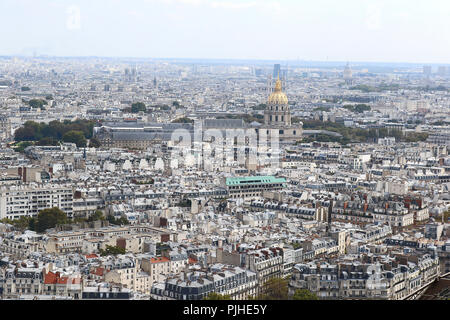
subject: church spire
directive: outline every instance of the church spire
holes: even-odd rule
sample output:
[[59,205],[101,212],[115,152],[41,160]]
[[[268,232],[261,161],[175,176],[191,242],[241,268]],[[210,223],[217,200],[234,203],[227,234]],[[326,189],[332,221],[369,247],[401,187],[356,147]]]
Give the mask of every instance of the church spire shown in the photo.
[[278,73],[276,84],[275,87],[275,92],[281,92],[282,90],[282,84],[280,80],[279,74],[279,70]]

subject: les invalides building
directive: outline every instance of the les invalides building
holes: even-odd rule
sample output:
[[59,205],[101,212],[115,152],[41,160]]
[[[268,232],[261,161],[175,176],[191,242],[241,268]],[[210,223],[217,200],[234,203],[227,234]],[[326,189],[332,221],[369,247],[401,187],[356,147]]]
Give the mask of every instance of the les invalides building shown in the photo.
[[301,122],[294,125],[291,122],[291,114],[287,96],[282,90],[282,83],[279,78],[277,79],[274,92],[269,96],[266,109],[264,113],[264,125],[259,129],[262,130],[266,129],[268,134],[273,134],[275,130],[278,132],[280,143],[291,143],[302,139],[302,132],[303,130]]

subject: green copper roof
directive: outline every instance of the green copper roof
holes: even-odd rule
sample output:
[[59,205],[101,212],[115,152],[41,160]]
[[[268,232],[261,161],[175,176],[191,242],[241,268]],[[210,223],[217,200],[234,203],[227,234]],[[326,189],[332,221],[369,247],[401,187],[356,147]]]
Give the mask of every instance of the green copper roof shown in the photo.
[[277,178],[273,176],[251,176],[249,177],[242,177],[226,178],[226,185],[228,186],[244,184],[252,184],[271,183],[286,183],[286,179],[284,178]]

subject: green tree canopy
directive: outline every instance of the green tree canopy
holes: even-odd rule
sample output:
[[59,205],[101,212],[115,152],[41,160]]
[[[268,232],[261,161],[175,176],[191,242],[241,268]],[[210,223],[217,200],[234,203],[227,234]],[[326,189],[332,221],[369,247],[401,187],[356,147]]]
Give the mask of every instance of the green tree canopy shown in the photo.
[[128,219],[124,218],[126,217],[115,218],[114,216],[110,215],[109,214],[106,218],[107,222],[108,220],[110,224],[119,225],[128,225],[129,223]]
[[146,107],[144,103],[140,102],[136,102],[131,105],[131,112],[134,113],[140,113],[138,112],[143,111],[145,112],[147,108]]
[[40,146],[55,146],[59,145],[59,142],[52,137],[44,137],[38,141],[35,145]]
[[124,254],[126,253],[126,250],[123,248],[116,246],[111,246],[107,245],[105,250],[101,249],[99,251],[100,255],[103,256],[113,255]]
[[93,215],[89,217],[88,221],[94,221],[101,220],[105,220],[105,218],[102,211],[98,210],[97,209]]
[[81,131],[86,139],[91,139],[95,122],[87,120],[78,119],[74,121],[66,121],[62,122],[58,121],[52,121],[47,124],[45,123],[39,123],[32,121],[28,121],[24,123],[22,127],[21,127],[15,131],[15,141],[38,141],[45,137],[48,138],[52,138],[57,141],[61,140],[66,133],[70,131]]
[[72,130],[64,134],[63,138],[61,139],[65,142],[69,142],[74,143],[78,146],[76,147],[85,147],[86,145],[86,139],[83,133],[84,132]]
[[181,117],[183,118],[179,118],[172,121],[172,123],[194,123],[194,120],[190,119],[191,118]]
[[95,139],[94,137],[89,140],[89,147],[94,148],[99,148],[101,145],[100,141],[96,138]]
[[265,282],[262,289],[263,293],[256,297],[256,300],[288,300],[288,279],[282,278],[273,278]]
[[318,299],[317,295],[306,289],[300,289],[296,290],[292,298],[294,300],[318,300]]
[[45,209],[40,211],[34,224],[35,226],[35,231],[41,233],[48,229],[53,228],[57,225],[67,224],[69,221],[65,212],[56,207],[49,209]]
[[33,108],[43,108],[43,106],[48,104],[46,100],[38,99],[32,99],[28,101],[29,106]]
[[0,220],[1,223],[4,223],[13,225],[15,229],[20,231],[22,232],[28,229],[28,230],[32,230],[34,229],[30,228],[30,223],[33,218],[28,216],[22,216],[18,219],[16,219],[12,220],[7,218]]

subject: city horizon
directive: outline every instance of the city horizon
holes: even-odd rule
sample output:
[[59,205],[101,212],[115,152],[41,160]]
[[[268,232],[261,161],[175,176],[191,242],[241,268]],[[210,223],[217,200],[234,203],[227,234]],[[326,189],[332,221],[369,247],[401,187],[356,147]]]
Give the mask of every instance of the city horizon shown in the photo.
[[306,63],[310,64],[315,63],[333,65],[342,64],[344,67],[347,63],[352,66],[376,65],[381,66],[401,66],[405,67],[409,66],[422,67],[426,65],[433,66],[450,66],[450,62],[446,63],[442,62],[419,62],[397,61],[374,61],[330,60],[298,59],[283,60],[271,59],[255,59],[233,58],[203,58],[195,57],[191,58],[187,57],[161,57],[117,56],[101,56],[91,55],[69,56],[71,55],[64,56],[40,54],[34,55],[0,55],[0,58],[32,58],[77,59],[99,59],[122,60],[131,59],[129,60],[170,61],[182,62],[185,61],[193,61],[198,63],[207,62],[237,62],[241,63],[252,62],[256,62],[269,65],[270,66],[275,63],[278,63],[285,67],[296,66],[296,63]]

